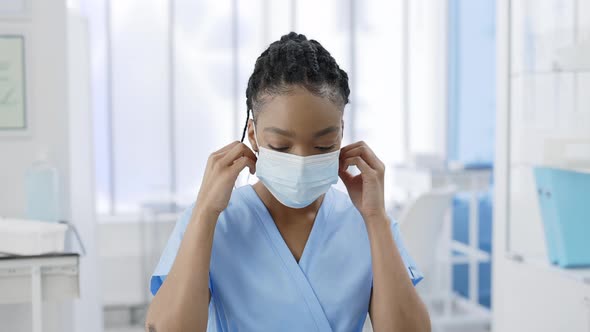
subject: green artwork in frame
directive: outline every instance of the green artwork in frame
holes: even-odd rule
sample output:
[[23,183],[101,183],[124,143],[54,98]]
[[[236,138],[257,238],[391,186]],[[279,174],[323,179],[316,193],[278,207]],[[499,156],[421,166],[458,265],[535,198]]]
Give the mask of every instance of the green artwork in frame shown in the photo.
[[27,116],[26,93],[25,88],[26,84],[25,63],[25,43],[24,36],[16,35],[4,35],[0,34],[0,131],[23,130],[27,130]]

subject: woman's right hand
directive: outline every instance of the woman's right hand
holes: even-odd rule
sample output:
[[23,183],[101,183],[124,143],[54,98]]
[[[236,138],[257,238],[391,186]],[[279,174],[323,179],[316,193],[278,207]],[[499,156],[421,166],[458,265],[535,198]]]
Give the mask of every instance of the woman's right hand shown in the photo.
[[235,182],[240,172],[246,167],[250,168],[250,173],[254,175],[256,168],[256,162],[257,158],[252,150],[244,144],[238,141],[235,141],[217,151],[214,152],[209,156],[204,176],[199,191],[195,208],[200,212],[205,214],[218,216],[227,207],[233,188]]

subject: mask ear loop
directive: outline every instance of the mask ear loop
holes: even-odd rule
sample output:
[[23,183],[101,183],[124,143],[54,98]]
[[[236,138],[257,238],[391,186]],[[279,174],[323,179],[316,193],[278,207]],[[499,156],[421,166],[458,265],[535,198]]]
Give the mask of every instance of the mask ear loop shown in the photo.
[[[257,139],[257,135],[256,126],[253,118],[251,118],[253,122],[254,131],[255,135],[255,140],[258,147],[259,147],[259,144]],[[247,185],[249,184],[249,180],[251,172],[250,174],[249,170],[247,173],[246,184]],[[236,182],[237,182],[237,178],[236,180],[233,187],[235,189],[237,189]],[[256,153],[256,154],[258,158],[259,152],[259,151],[254,152]]]
[[[254,126],[255,141],[258,148],[256,152],[255,151],[257,158],[259,155],[259,151],[260,147],[257,138],[257,132],[255,123],[253,118],[252,117],[253,128]],[[246,184],[247,186],[250,182],[249,181],[251,173],[249,171],[247,174]]]

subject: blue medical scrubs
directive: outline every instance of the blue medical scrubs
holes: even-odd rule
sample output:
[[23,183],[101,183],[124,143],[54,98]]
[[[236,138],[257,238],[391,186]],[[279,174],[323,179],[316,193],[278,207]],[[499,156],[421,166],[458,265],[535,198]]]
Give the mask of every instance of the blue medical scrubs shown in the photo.
[[[269,212],[250,184],[234,190],[228,206],[219,217],[215,230],[211,257],[209,285],[211,296],[209,311],[208,331],[361,331],[367,315],[372,285],[372,275],[370,245],[364,221],[347,194],[333,188],[326,193],[318,212],[300,260],[296,261],[282,237]],[[151,278],[151,292],[155,295],[169,272],[181,243],[193,206],[191,206],[180,216]],[[397,222],[391,222],[391,230],[408,272],[408,276],[415,285],[422,279],[422,275],[403,246]]]

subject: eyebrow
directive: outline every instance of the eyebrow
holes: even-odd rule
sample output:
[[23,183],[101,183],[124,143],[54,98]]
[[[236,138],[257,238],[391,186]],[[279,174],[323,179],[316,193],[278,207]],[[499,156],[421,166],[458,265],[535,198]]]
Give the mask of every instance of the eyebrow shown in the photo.
[[339,131],[340,128],[335,126],[331,126],[314,133],[313,137],[316,138],[326,135],[330,133]]
[[272,132],[285,136],[290,137],[294,137],[295,135],[293,132],[285,130],[275,127],[267,127],[263,130],[266,131]]
[[[295,135],[295,133],[282,129],[275,127],[267,127],[263,130],[275,133],[281,135],[293,138]],[[318,138],[327,134],[338,131],[340,128],[335,126],[331,126],[321,130],[313,134],[313,138]]]

